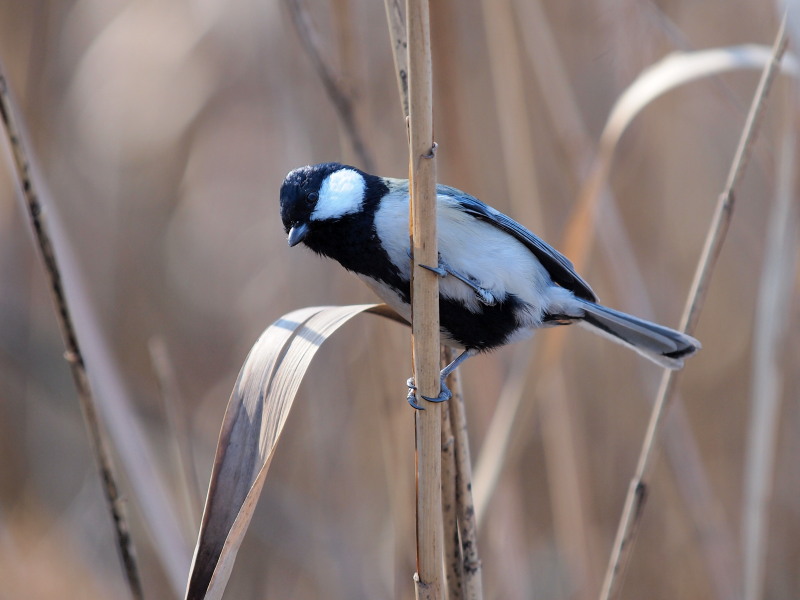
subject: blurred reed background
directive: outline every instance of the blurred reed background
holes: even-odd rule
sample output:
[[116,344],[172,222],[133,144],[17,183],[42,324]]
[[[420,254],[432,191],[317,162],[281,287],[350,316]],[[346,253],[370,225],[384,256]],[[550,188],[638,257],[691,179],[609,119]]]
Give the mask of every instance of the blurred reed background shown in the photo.
[[[362,167],[299,37],[285,1],[1,0],[0,55],[29,133],[51,226],[57,230],[78,328],[106,421],[117,419],[111,435],[148,599],[181,596],[225,403],[247,350],[268,324],[298,306],[372,302],[372,294],[338,266],[286,245],[278,213],[278,190],[286,171],[304,164],[336,159]],[[659,1],[513,0],[442,0],[431,3],[439,180],[465,190],[508,213],[568,253],[562,242],[612,103],[643,69],[670,52],[749,43],[771,44],[778,22],[774,5],[758,0]],[[771,289],[763,267],[784,135],[797,125],[790,84],[781,79],[774,90],[696,335],[705,347],[683,372],[624,589],[623,598],[739,598],[748,554],[745,513],[747,448],[763,380],[777,387],[779,426],[770,439],[776,466],[769,471],[763,598],[800,597],[799,336],[800,296],[796,267],[777,279],[788,287],[771,360],[755,352],[754,336]],[[469,361],[464,373],[474,457],[498,478],[490,495],[477,479],[486,598],[596,598],[661,371],[631,353],[571,327],[561,359],[546,372],[536,371],[552,330],[532,341]],[[413,595],[414,547],[413,419],[404,397],[410,367],[408,330],[365,315],[336,335],[319,353],[285,432],[228,588],[227,598],[408,598]],[[0,217],[0,598],[114,598],[127,596],[111,528],[48,293],[4,145]],[[619,230],[598,219],[606,241],[592,243],[582,271],[606,304],[676,326],[717,197],[721,191],[759,74],[752,70],[695,82],[652,103],[624,135],[609,175]],[[304,1],[316,42],[352,103],[356,125],[378,173],[405,177],[408,153],[382,2],[360,0]],[[496,459],[484,444],[499,395],[523,394],[504,458]],[[172,550],[166,550],[158,503],[178,514]],[[190,474],[180,460],[179,446],[191,447]],[[175,373],[173,389],[162,374]]]

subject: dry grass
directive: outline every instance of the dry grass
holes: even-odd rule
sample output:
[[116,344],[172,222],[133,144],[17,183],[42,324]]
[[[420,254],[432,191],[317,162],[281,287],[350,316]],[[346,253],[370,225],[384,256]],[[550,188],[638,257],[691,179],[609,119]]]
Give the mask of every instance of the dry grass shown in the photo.
[[[169,421],[147,344],[155,335],[163,338],[174,370],[201,488],[206,488],[224,405],[250,344],[269,322],[300,306],[370,302],[374,297],[337,266],[286,246],[277,212],[277,189],[289,168],[323,160],[359,161],[283,3],[147,2],[143,0],[63,2],[1,0],[0,54],[22,111],[50,207],[46,216],[72,260],[69,285],[79,335],[116,455],[147,598],[175,597],[188,570],[191,544],[178,526],[189,505]],[[576,215],[611,107],[641,71],[674,49],[770,43],[779,23],[772,4],[758,1],[626,3],[509,0],[486,12],[487,2],[432,2],[435,136],[440,148],[437,180],[465,189],[535,229],[574,257],[605,303],[675,325],[758,78],[757,72],[732,72],[683,87],[648,104],[621,138],[595,210]],[[796,197],[796,178],[776,168],[793,146],[782,141],[797,107],[795,97],[769,105],[696,333],[705,347],[681,375],[677,427],[664,429],[665,458],[652,471],[648,503],[622,591],[625,598],[733,598],[743,591],[744,557],[766,598],[800,596],[797,431],[800,345],[798,273],[790,249],[773,243],[787,195]],[[463,373],[474,456],[488,457],[488,478],[475,473],[483,581],[488,598],[596,598],[598,574],[608,556],[660,373],[631,354],[576,330],[542,332],[531,343],[470,360]],[[413,595],[414,531],[413,430],[403,382],[411,372],[407,329],[366,317],[321,348],[292,412],[228,586],[230,598],[409,598]],[[0,573],[8,597],[45,598],[65,587],[81,598],[104,598],[126,588],[44,280],[35,254],[10,168],[0,171]],[[381,175],[405,176],[408,156],[384,7],[378,2],[303,3],[328,69],[345,81],[355,121]],[[494,416],[504,383],[519,402],[498,454]],[[745,499],[759,511],[746,536],[741,528]],[[763,311],[782,310],[781,337]],[[775,414],[750,412],[757,395]],[[570,227],[580,235],[558,244]]]

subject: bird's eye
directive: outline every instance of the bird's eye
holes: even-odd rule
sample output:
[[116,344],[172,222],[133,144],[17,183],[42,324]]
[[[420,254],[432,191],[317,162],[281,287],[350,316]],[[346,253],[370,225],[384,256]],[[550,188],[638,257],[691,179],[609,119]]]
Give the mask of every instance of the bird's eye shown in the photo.
[[306,200],[309,205],[315,203],[318,199],[318,193],[316,192],[310,192],[307,196]]

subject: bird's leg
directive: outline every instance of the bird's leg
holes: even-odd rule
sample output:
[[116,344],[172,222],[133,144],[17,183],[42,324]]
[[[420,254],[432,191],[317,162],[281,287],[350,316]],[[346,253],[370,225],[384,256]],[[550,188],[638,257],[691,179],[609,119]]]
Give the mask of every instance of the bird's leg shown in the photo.
[[475,280],[452,269],[439,255],[437,268],[421,264],[419,266],[437,274],[441,277],[445,277],[451,275],[461,281],[474,290],[480,301],[487,306],[492,306],[498,303],[499,299],[489,290],[483,287]]
[[[430,402],[442,402],[448,400],[452,397],[452,393],[446,385],[445,382],[448,376],[462,363],[467,359],[478,352],[473,349],[466,349],[449,364],[440,371],[440,392],[438,396],[434,398],[423,396],[421,397]],[[416,400],[416,392],[417,388],[413,377],[407,380],[407,385],[409,389],[407,399],[410,405],[416,409],[424,411],[424,407],[418,404]]]
[[416,391],[417,389],[413,377],[410,377],[407,381],[408,390],[407,399],[408,403],[414,408],[418,410],[425,410],[424,407],[417,403]]

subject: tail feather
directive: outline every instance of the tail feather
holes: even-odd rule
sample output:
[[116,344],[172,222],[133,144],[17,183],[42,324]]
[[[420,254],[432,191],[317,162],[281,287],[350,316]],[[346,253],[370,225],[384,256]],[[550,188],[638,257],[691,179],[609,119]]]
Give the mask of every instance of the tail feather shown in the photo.
[[700,342],[694,338],[678,331],[596,304],[586,301],[580,301],[585,313],[581,324],[587,326],[595,332],[628,347],[661,366],[672,369],[679,369],[683,367],[683,359],[692,355],[701,347]]

